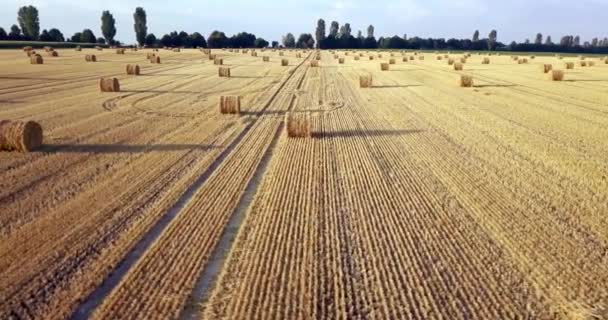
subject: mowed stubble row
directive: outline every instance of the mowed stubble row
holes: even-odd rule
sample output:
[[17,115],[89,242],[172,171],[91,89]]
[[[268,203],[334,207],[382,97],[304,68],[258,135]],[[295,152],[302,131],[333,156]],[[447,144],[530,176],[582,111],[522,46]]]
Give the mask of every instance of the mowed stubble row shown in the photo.
[[[516,64],[508,57],[491,56],[490,65],[481,65],[482,56],[470,56],[461,73],[427,52],[424,60],[397,61],[388,71],[380,71],[380,61],[389,60],[389,52],[372,61],[338,53],[346,62],[340,65],[331,53],[323,52],[319,68],[301,68],[302,86],[286,79],[295,66],[282,69],[279,56],[270,65],[246,54],[222,53],[248,72],[256,72],[258,77],[234,77],[219,83],[212,62],[202,62],[199,52],[185,50],[168,56],[165,64],[147,66],[156,76],[124,79],[125,93],[102,95],[94,90],[97,72],[119,73],[121,63],[137,61],[141,52],[120,57],[108,54],[110,68],[80,71],[83,66],[67,66],[41,65],[50,68],[47,80],[30,80],[4,85],[7,100],[0,112],[6,118],[38,118],[51,133],[50,153],[22,155],[0,154],[11,179],[0,204],[12,210],[3,219],[3,238],[7,240],[2,268],[7,271],[4,311],[25,316],[63,318],[92,290],[192,182],[244,130],[248,130],[231,157],[225,159],[179,215],[103,302],[95,317],[178,317],[196,280],[252,174],[277,131],[294,95],[294,110],[311,113],[313,138],[291,140],[282,134],[272,152],[269,168],[251,205],[216,286],[203,307],[201,318],[526,318],[565,318],[598,310],[607,302],[606,209],[605,149],[606,124],[604,82],[608,68],[601,64],[565,74],[570,81],[552,82],[538,69],[542,63],[562,64],[556,57],[537,57],[528,64]],[[281,81],[289,81],[274,103],[260,116],[218,116],[216,94],[243,94],[247,110],[259,110]],[[457,83],[460,73],[475,77],[474,88],[460,88]],[[372,74],[373,88],[358,89],[358,77]],[[46,82],[56,82],[57,89],[28,97]],[[28,78],[43,78],[35,66],[27,67]],[[82,81],[67,81],[71,72]],[[128,189],[117,198],[115,190]]]

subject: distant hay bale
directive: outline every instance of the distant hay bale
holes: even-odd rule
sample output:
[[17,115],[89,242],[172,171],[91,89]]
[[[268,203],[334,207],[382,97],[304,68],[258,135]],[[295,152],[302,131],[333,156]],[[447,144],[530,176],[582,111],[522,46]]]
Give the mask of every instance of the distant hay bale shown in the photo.
[[219,77],[231,77],[231,73],[230,68],[226,67],[219,67],[218,71]]
[[216,58],[214,61],[214,65],[223,65],[223,59],[219,58]]
[[150,58],[150,62],[154,64],[159,64],[161,63],[161,59],[160,56],[153,56]]
[[381,68],[381,71],[388,71],[389,69],[389,63],[382,63],[380,64]]
[[157,56],[153,53],[147,53],[146,55],[147,59],[152,59],[150,58]]
[[418,60],[425,60],[425,57],[422,55],[421,54],[418,58]]
[[552,70],[550,73],[550,77],[552,81],[563,81],[564,77],[564,72],[561,70]]
[[413,56],[409,56],[409,60],[411,61],[415,60],[415,57]]
[[334,57],[334,59],[339,59],[339,55],[337,54],[335,54]]
[[319,67],[319,62],[315,60],[314,60],[310,62],[310,67]]
[[45,46],[43,47],[45,51],[46,52],[50,52],[55,50],[51,47],[49,46]]
[[467,58],[463,57],[464,58],[460,58],[460,63],[465,64],[467,63]]
[[454,63],[453,68],[454,66],[454,70],[458,71],[462,71],[463,69],[463,64],[461,63]]
[[53,50],[54,51],[49,51],[48,54],[50,57],[57,57],[59,56],[58,52]]
[[181,49],[179,48],[175,48],[174,47],[173,52],[181,52]]
[[402,62],[408,62],[409,60],[407,56],[403,56],[405,57],[402,57]]
[[32,121],[25,122],[21,121],[4,120],[0,120],[0,150],[24,152],[29,152],[41,147],[43,140],[43,130],[39,123]]
[[99,51],[103,51],[103,48],[99,46],[95,46],[95,49]]
[[595,61],[588,61],[587,63],[588,67],[592,67],[595,66]]
[[486,58],[483,58],[482,63],[483,64],[490,64],[490,59],[488,57],[484,57]]
[[25,46],[24,48],[23,46],[23,50],[24,52],[31,51],[34,49],[30,46]]
[[35,54],[30,57],[30,63],[33,64],[43,64],[44,62],[44,61],[41,55],[37,54]]
[[36,51],[32,50],[30,51],[26,51],[26,55],[29,57],[30,57],[36,54]]
[[297,53],[296,56],[296,58],[302,58],[302,54],[301,53]]
[[126,50],[127,49],[121,48],[117,49],[116,50],[116,54],[124,55]]
[[281,66],[287,66],[289,65],[289,61],[286,59],[282,59],[281,62]]
[[99,82],[100,91],[103,92],[118,92],[120,91],[120,87],[119,80],[116,78],[101,78]]
[[209,54],[208,57],[209,60],[215,60],[216,58],[216,54]]
[[371,54],[369,57],[370,62],[372,60],[374,60],[374,58]]
[[360,57],[359,56],[355,56],[352,58],[356,61],[359,61],[360,59]]
[[371,88],[373,84],[373,80],[372,75],[364,75],[366,76],[361,76],[359,77],[360,83],[360,88]]
[[383,58],[383,55],[382,54],[378,54],[378,58],[381,59]]
[[543,71],[544,74],[545,72],[545,74],[550,72],[553,68],[551,64],[545,64],[541,66]]
[[85,61],[88,62],[96,62],[97,60],[95,55],[88,54],[86,55],[85,56]]
[[528,59],[526,58],[520,58],[522,59],[518,59],[517,62],[519,64],[528,64]]
[[587,66],[587,62],[583,60],[582,59],[579,63],[581,67],[585,67]]
[[220,99],[220,113],[223,114],[239,114],[241,110],[241,97],[232,95],[233,96],[221,96]]
[[436,58],[436,60],[440,61],[444,58],[442,56],[438,55]]
[[575,62],[566,62],[565,65],[566,69],[574,69],[575,64],[573,63]]
[[279,52],[279,56],[284,56],[284,52]]
[[455,62],[456,61],[452,58],[449,58],[447,61],[448,65],[453,65]]
[[252,51],[251,54],[252,57],[257,57],[258,55],[258,53],[254,51]]
[[79,46],[77,46],[75,49],[75,51],[79,51],[77,52],[82,51],[82,48]]
[[263,56],[262,59],[263,62],[268,62],[270,61],[270,57],[268,56]]
[[474,83],[473,77],[471,76],[466,75],[462,75],[460,79],[460,87],[472,87]]
[[389,64],[396,64],[396,60],[392,58],[390,59],[389,60]]
[[126,73],[129,75],[140,75],[140,69],[139,65],[135,65],[127,64],[126,69]]
[[308,114],[298,114],[290,112],[287,112],[285,116],[285,121],[287,132],[288,138],[305,138],[311,136],[311,122],[309,118]]
[[345,58],[339,58],[338,61],[339,64],[344,64],[345,62]]
[[536,58],[533,54],[531,57],[530,55],[530,59],[533,60]]

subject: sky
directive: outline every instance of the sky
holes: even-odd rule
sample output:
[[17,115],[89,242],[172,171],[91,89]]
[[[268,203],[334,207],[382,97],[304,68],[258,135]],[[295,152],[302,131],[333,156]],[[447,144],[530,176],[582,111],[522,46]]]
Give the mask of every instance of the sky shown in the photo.
[[240,0],[145,0],[0,0],[0,26],[8,30],[12,24],[17,23],[17,11],[20,6],[32,4],[39,9],[41,29],[59,28],[67,37],[88,27],[100,38],[100,17],[103,10],[112,11],[117,23],[117,40],[127,43],[135,42],[132,13],[137,6],[142,6],[147,12],[148,32],[153,33],[159,38],[164,34],[173,31],[199,32],[206,36],[214,30],[224,31],[228,36],[243,31],[250,32],[269,41],[280,40],[283,34],[290,32],[297,36],[301,33],[314,33],[318,18],[323,18],[328,28],[331,21],[335,20],[342,24],[349,22],[354,36],[360,29],[365,34],[368,25],[375,25],[376,37],[400,35],[441,38],[471,38],[475,30],[479,30],[483,38],[493,29],[498,30],[498,40],[507,44],[514,40],[522,43],[525,39],[534,40],[536,34],[551,35],[554,41],[558,41],[564,34],[580,35],[583,41],[591,41],[592,37],[608,38],[608,0],[396,0],[324,0],[270,0],[262,1]]

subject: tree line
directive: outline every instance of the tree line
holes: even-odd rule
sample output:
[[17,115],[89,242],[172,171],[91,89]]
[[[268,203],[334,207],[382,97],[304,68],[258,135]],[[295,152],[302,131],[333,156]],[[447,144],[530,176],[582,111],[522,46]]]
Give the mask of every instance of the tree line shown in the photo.
[[[360,29],[355,36],[349,23],[341,25],[336,21],[332,21],[327,31],[326,21],[318,19],[314,36],[309,33],[301,33],[297,39],[291,32],[282,37],[281,42],[275,41],[269,42],[248,32],[241,32],[229,37],[223,32],[215,30],[206,38],[199,32],[190,33],[173,31],[158,38],[153,34],[148,32],[146,11],[141,7],[137,7],[133,14],[133,26],[138,46],[157,46],[173,47],[246,48],[252,47],[261,48],[270,46],[275,47],[333,49],[392,49],[493,51],[550,52],[591,53],[608,53],[608,38],[595,38],[590,41],[582,43],[580,37],[569,35],[562,37],[559,43],[553,43],[551,36],[544,37],[541,33],[536,34],[533,42],[528,39],[521,43],[513,42],[508,45],[499,42],[497,30],[493,30],[484,38],[480,38],[480,32],[476,30],[471,39],[456,39],[407,37],[407,35],[375,38],[375,29],[373,25],[368,26],[365,35]],[[12,25],[8,32],[0,26],[0,40],[5,40],[94,43],[113,45],[122,45],[115,38],[117,32],[115,19],[110,11],[103,11],[101,15],[101,37],[97,37],[91,29],[85,29],[66,38],[58,28],[40,30],[39,11],[32,5],[19,8],[17,15],[18,24]]]

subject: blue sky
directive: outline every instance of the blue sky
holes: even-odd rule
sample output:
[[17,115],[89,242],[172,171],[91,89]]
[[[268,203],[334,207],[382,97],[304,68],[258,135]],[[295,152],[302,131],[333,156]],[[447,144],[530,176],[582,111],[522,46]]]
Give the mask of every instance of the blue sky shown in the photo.
[[376,37],[408,34],[408,36],[470,38],[476,28],[485,36],[494,28],[498,31],[499,41],[507,43],[513,40],[522,41],[529,37],[532,41],[537,32],[552,36],[554,42],[566,34],[580,35],[584,42],[594,37],[608,37],[608,0],[578,0],[574,1],[556,0],[459,0],[386,0],[382,1],[346,0],[325,1],[317,0],[269,0],[265,1],[225,0],[204,1],[198,0],[149,0],[145,1],[127,0],[0,0],[2,9],[0,13],[0,25],[6,29],[16,22],[16,14],[19,6],[31,4],[37,6],[40,12],[41,29],[57,27],[67,36],[86,28],[92,29],[97,36],[101,36],[100,27],[101,10],[111,10],[117,21],[117,39],[127,43],[134,42],[132,14],[136,6],[143,6],[147,11],[149,32],[155,33],[159,37],[171,31],[201,32],[206,36],[215,29],[231,34],[245,30],[268,40],[278,40],[284,32],[291,32],[297,35],[304,32],[313,33],[319,17],[325,19],[328,26],[332,19],[342,23],[349,22],[354,33],[361,29],[364,33],[369,24],[376,26]]

